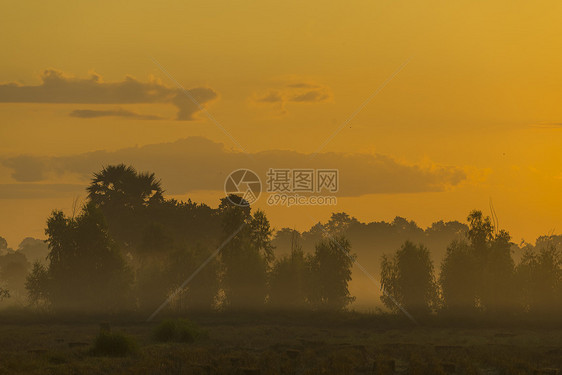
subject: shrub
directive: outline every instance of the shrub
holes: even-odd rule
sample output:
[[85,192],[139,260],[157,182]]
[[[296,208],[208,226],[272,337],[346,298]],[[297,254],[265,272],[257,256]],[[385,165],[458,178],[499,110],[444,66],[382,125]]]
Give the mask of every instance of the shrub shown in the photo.
[[186,319],[168,319],[161,322],[156,328],[153,334],[153,338],[157,341],[162,342],[184,342],[189,343],[205,336],[206,332],[202,331],[196,324]]
[[95,338],[94,346],[90,352],[94,355],[101,356],[122,357],[136,353],[138,349],[137,345],[134,339],[122,333],[102,332]]

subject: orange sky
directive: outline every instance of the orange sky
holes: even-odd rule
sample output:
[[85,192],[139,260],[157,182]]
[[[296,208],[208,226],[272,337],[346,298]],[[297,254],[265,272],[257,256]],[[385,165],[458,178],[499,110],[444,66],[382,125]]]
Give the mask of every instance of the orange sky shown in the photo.
[[[369,178],[360,194],[340,197],[336,207],[270,208],[262,200],[256,205],[265,209],[275,227],[294,226],[304,229],[317,220],[326,220],[331,211],[345,211],[363,221],[390,220],[397,215],[408,217],[423,226],[440,219],[464,219],[471,208],[487,210],[491,196],[502,227],[508,229],[516,240],[533,241],[537,235],[562,230],[562,69],[562,27],[560,23],[562,4],[558,1],[351,1],[332,3],[313,0],[276,2],[180,1],[119,3],[115,2],[12,2],[0,13],[0,84],[0,234],[14,247],[25,236],[42,236],[46,216],[52,208],[70,209],[78,193],[68,186],[85,184],[85,177],[70,170],[47,170],[44,175],[21,176],[26,167],[21,156],[35,156],[35,166],[52,163],[53,157],[65,157],[65,168],[85,153],[98,150],[112,152],[136,146],[159,145],[199,135],[234,152],[239,144],[250,154],[273,150],[294,151],[304,155],[314,152],[405,61],[409,63],[321,150],[342,159],[348,154],[390,158],[399,168],[420,168],[430,174],[447,166],[466,176],[460,183],[443,184],[435,191],[402,192],[401,178],[394,182],[395,191],[380,192]],[[216,120],[236,139],[236,143],[202,113],[174,97],[175,83],[155,65],[153,57],[186,89],[200,88],[200,100]],[[200,200],[216,206],[223,186],[205,185],[204,191],[171,180],[175,196]],[[138,89],[109,95],[115,84],[126,82],[129,75],[147,97],[138,100]],[[25,194],[30,185],[50,183],[67,186],[58,192],[37,189]],[[346,186],[346,173],[358,176],[352,162],[342,164],[340,186]],[[54,69],[51,84],[33,94],[27,89],[44,83],[46,69]],[[142,150],[130,155],[140,166],[153,164],[143,160]],[[68,95],[53,104],[54,86]],[[166,146],[161,146],[155,158],[164,162]],[[96,111],[100,117],[84,118],[84,111]],[[101,165],[105,159],[96,159],[90,165]],[[173,165],[180,175],[185,166]],[[91,87],[109,91],[90,92]]]

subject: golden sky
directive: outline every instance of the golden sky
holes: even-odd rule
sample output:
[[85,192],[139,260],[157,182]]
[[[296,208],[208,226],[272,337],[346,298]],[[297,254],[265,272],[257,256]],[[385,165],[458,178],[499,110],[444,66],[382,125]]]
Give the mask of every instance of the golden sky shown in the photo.
[[[303,230],[318,220],[325,221],[332,211],[345,211],[363,221],[390,220],[398,214],[425,226],[438,219],[464,219],[471,208],[487,211],[491,197],[502,227],[510,231],[517,242],[562,229],[562,23],[561,1],[340,1],[286,1],[190,1],[4,2],[0,15],[0,234],[14,247],[24,236],[42,236],[45,219],[53,208],[71,209],[90,173],[121,157],[142,169],[154,169],[171,195],[205,201],[215,207],[223,189],[211,175],[228,173],[228,168],[266,168],[276,161],[291,157],[295,166],[320,147],[389,77],[393,77],[320,152],[318,166],[340,168],[340,187],[345,190],[336,207],[269,208],[262,199],[257,205],[265,209],[275,227],[293,226]],[[155,64],[154,60],[196,97],[235,141],[177,90],[174,82]],[[378,188],[381,175],[389,187]],[[184,164],[199,161],[199,168]],[[253,156],[244,156],[238,145]]]

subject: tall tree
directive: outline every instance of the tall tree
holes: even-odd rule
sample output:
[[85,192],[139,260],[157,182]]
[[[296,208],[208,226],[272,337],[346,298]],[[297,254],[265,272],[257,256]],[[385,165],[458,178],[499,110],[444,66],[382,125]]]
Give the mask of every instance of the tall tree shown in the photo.
[[302,247],[298,241],[298,232],[293,231],[293,240],[291,246],[291,254],[283,256],[274,263],[269,279],[269,305],[275,309],[300,310],[307,307],[307,296],[310,274],[309,265],[310,261],[304,254]]
[[439,302],[438,289],[434,274],[434,269],[428,249],[421,244],[417,246],[410,241],[406,241],[399,250],[395,252],[391,259],[384,255],[381,266],[381,286],[387,292],[381,296],[381,299],[386,306],[394,310],[398,308],[394,301],[398,302],[410,313],[415,316],[425,315],[432,311],[436,310]]
[[517,267],[516,273],[518,282],[517,284],[520,291],[520,301],[524,309],[530,313],[542,315],[554,315],[562,313],[562,253],[553,243],[547,244],[539,242],[540,249],[532,248],[528,248],[525,252],[520,263]]
[[90,203],[85,206],[77,218],[66,217],[61,211],[54,211],[47,222],[46,234],[50,252],[48,256],[49,262],[48,274],[50,281],[49,296],[54,308],[66,310],[111,311],[123,307],[127,301],[128,291],[130,283],[130,275],[123,259],[107,231],[107,227],[102,212],[94,205]]
[[147,206],[152,203],[163,201],[163,192],[160,181],[156,179],[154,173],[138,173],[134,167],[123,164],[106,166],[102,171],[95,173],[90,185],[87,189],[90,201],[96,205],[102,207],[125,208],[136,209]]
[[441,267],[441,275],[440,279],[443,292],[445,306],[452,312],[465,312],[477,309],[492,314],[504,313],[512,309],[515,303],[514,264],[511,254],[511,244],[509,234],[504,230],[497,231],[489,217],[484,217],[481,211],[471,211],[467,219],[469,227],[467,234],[467,242],[454,242],[449,248]]
[[95,206],[101,209],[107,221],[109,231],[114,239],[118,242],[121,247],[127,247],[134,252],[138,248],[140,239],[138,233],[142,232],[151,220],[147,209],[162,204],[163,200],[163,191],[160,181],[156,179],[154,173],[146,173],[138,172],[134,167],[123,164],[106,166],[102,171],[95,173],[87,189],[89,201]]
[[223,240],[230,238],[221,252],[221,260],[223,271],[222,285],[225,296],[226,307],[232,310],[258,309],[264,307],[267,291],[268,254],[271,246],[269,242],[270,231],[268,222],[263,214],[259,214],[257,220],[252,216],[249,205],[245,204],[242,198],[233,195],[228,198],[224,198],[219,206],[219,212],[222,218],[223,234]]
[[338,311],[345,309],[355,299],[351,295],[348,288],[348,284],[351,279],[351,271],[354,257],[351,253],[351,246],[348,240],[344,237],[331,237],[322,241],[316,245],[315,251],[310,261],[311,283],[308,299],[316,309]]
[[465,241],[453,241],[449,246],[445,257],[441,265],[439,281],[441,286],[444,305],[446,311],[455,315],[468,315],[473,313],[476,307],[479,279],[479,272],[476,260],[469,244]]

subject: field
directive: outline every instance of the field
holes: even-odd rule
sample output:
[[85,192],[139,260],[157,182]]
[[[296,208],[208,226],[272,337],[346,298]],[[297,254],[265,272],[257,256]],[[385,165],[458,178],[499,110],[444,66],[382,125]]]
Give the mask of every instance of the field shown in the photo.
[[562,329],[491,327],[452,328],[445,325],[415,326],[394,317],[356,314],[327,315],[317,314],[216,314],[191,316],[205,334],[192,343],[156,342],[153,334],[159,322],[145,323],[139,318],[128,320],[122,317],[113,319],[110,326],[111,333],[123,333],[134,346],[132,352],[122,356],[100,355],[93,352],[93,344],[101,329],[107,330],[108,324],[92,318],[4,318],[0,330],[0,374],[263,374],[554,374],[562,367]]

